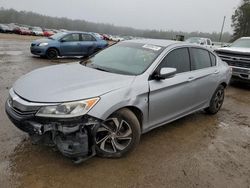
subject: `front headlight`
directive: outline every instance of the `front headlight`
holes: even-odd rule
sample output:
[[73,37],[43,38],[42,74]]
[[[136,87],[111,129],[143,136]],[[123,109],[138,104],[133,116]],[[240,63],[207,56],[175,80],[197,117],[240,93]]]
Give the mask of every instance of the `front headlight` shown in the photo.
[[67,103],[63,103],[56,106],[51,106],[41,107],[37,113],[36,112],[36,116],[45,117],[64,118],[69,118],[74,117],[81,116],[87,113],[90,109],[94,107],[94,105],[98,102],[100,98],[98,97],[96,98],[95,98],[79,101],[71,102]]
[[47,43],[41,43],[37,46],[47,46],[49,44]]

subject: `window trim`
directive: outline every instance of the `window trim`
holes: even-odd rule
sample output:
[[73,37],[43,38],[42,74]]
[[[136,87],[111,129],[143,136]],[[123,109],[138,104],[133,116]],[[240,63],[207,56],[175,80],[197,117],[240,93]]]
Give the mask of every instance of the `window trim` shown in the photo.
[[[216,55],[214,55],[214,54],[210,52],[209,54],[211,63],[212,66],[210,67],[214,67],[217,66],[217,59]],[[213,65],[211,56],[214,56],[215,57],[215,65]]]
[[[80,33],[80,41],[83,42],[93,42],[97,41],[95,37],[91,34],[85,33]],[[83,40],[83,39],[82,35],[88,35],[92,37],[94,39],[92,40],[87,40],[89,41]]]
[[[205,69],[215,67],[211,65],[213,64],[212,63],[210,55],[211,52],[208,50],[204,48],[200,48],[195,46],[193,47],[188,47],[190,48],[190,52],[191,64],[191,71],[195,71],[204,70]],[[210,67],[200,68],[202,69],[196,69],[192,70],[192,61],[193,63],[191,56],[192,55],[191,52],[191,48],[195,49],[199,49],[202,50],[207,51],[209,56],[210,62]],[[216,63],[217,65],[217,62]]]
[[77,34],[79,36],[79,40],[77,41],[64,41],[67,42],[80,42],[81,41],[80,38],[81,37],[79,33],[70,33],[66,35],[61,38],[60,40],[64,40],[64,38],[70,35]]
[[182,47],[177,47],[172,49],[166,53],[166,54],[160,61],[157,65],[152,74],[153,74],[157,71],[159,71],[159,68],[160,66],[170,53],[176,50],[182,49],[186,48],[188,52],[189,62],[189,71],[188,71],[177,73],[175,74],[177,75],[193,71],[191,69],[191,58],[190,51],[188,46],[180,46]]

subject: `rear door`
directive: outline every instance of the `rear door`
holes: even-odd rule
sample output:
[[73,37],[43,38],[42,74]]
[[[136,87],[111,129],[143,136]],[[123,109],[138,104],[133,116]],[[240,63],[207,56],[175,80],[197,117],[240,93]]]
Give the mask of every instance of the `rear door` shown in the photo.
[[76,33],[72,33],[67,35],[61,39],[60,48],[60,52],[61,54],[59,55],[65,56],[63,55],[67,56],[67,55],[71,56],[75,56],[80,54],[81,52],[80,34]]
[[95,52],[97,46],[97,42],[96,39],[90,34],[85,33],[81,34],[81,53],[84,55],[90,55]]
[[219,70],[216,65],[216,57],[210,52],[209,51],[202,48],[198,48],[191,47],[193,48],[190,48],[191,61],[192,77],[192,83],[195,90],[195,100],[193,100],[197,108],[200,108],[210,101],[210,99],[215,90],[218,85],[217,81],[218,79]]
[[163,123],[169,121],[178,117],[184,115],[192,109],[193,105],[193,101],[194,89],[191,83],[193,77],[191,71],[190,57],[188,48],[178,48],[170,52],[163,60],[157,69],[164,67],[171,67],[177,69],[177,73],[174,77],[163,80],[150,80],[149,83],[150,92],[149,97],[149,121],[150,121],[149,125],[155,125]]

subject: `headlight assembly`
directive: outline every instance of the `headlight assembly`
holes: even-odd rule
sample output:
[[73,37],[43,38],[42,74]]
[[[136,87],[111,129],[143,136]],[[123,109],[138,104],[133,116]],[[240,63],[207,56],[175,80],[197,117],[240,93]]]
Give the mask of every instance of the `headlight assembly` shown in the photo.
[[98,98],[93,98],[85,100],[72,102],[67,103],[63,103],[55,106],[49,106],[41,107],[37,113],[36,112],[36,116],[43,117],[65,118],[69,118],[74,117],[81,116],[87,113],[90,109],[94,107],[94,105],[101,99],[97,97]]
[[41,43],[37,46],[43,47],[41,46],[47,46],[49,44],[47,43]]

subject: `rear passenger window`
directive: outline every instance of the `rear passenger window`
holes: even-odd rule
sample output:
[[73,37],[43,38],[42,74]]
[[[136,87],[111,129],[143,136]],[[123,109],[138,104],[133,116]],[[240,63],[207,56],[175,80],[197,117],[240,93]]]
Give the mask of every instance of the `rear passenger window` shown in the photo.
[[189,55],[188,48],[181,48],[172,51],[166,56],[160,65],[160,68],[164,67],[175,68],[177,69],[177,73],[180,73],[190,71],[190,60]]
[[210,55],[212,66],[216,66],[216,56],[211,53],[210,54]]
[[196,70],[206,68],[211,67],[211,62],[209,52],[207,50],[196,48],[190,48],[191,52],[191,64],[192,70]]
[[92,35],[88,34],[81,34],[82,38],[82,41],[96,41],[96,40]]

